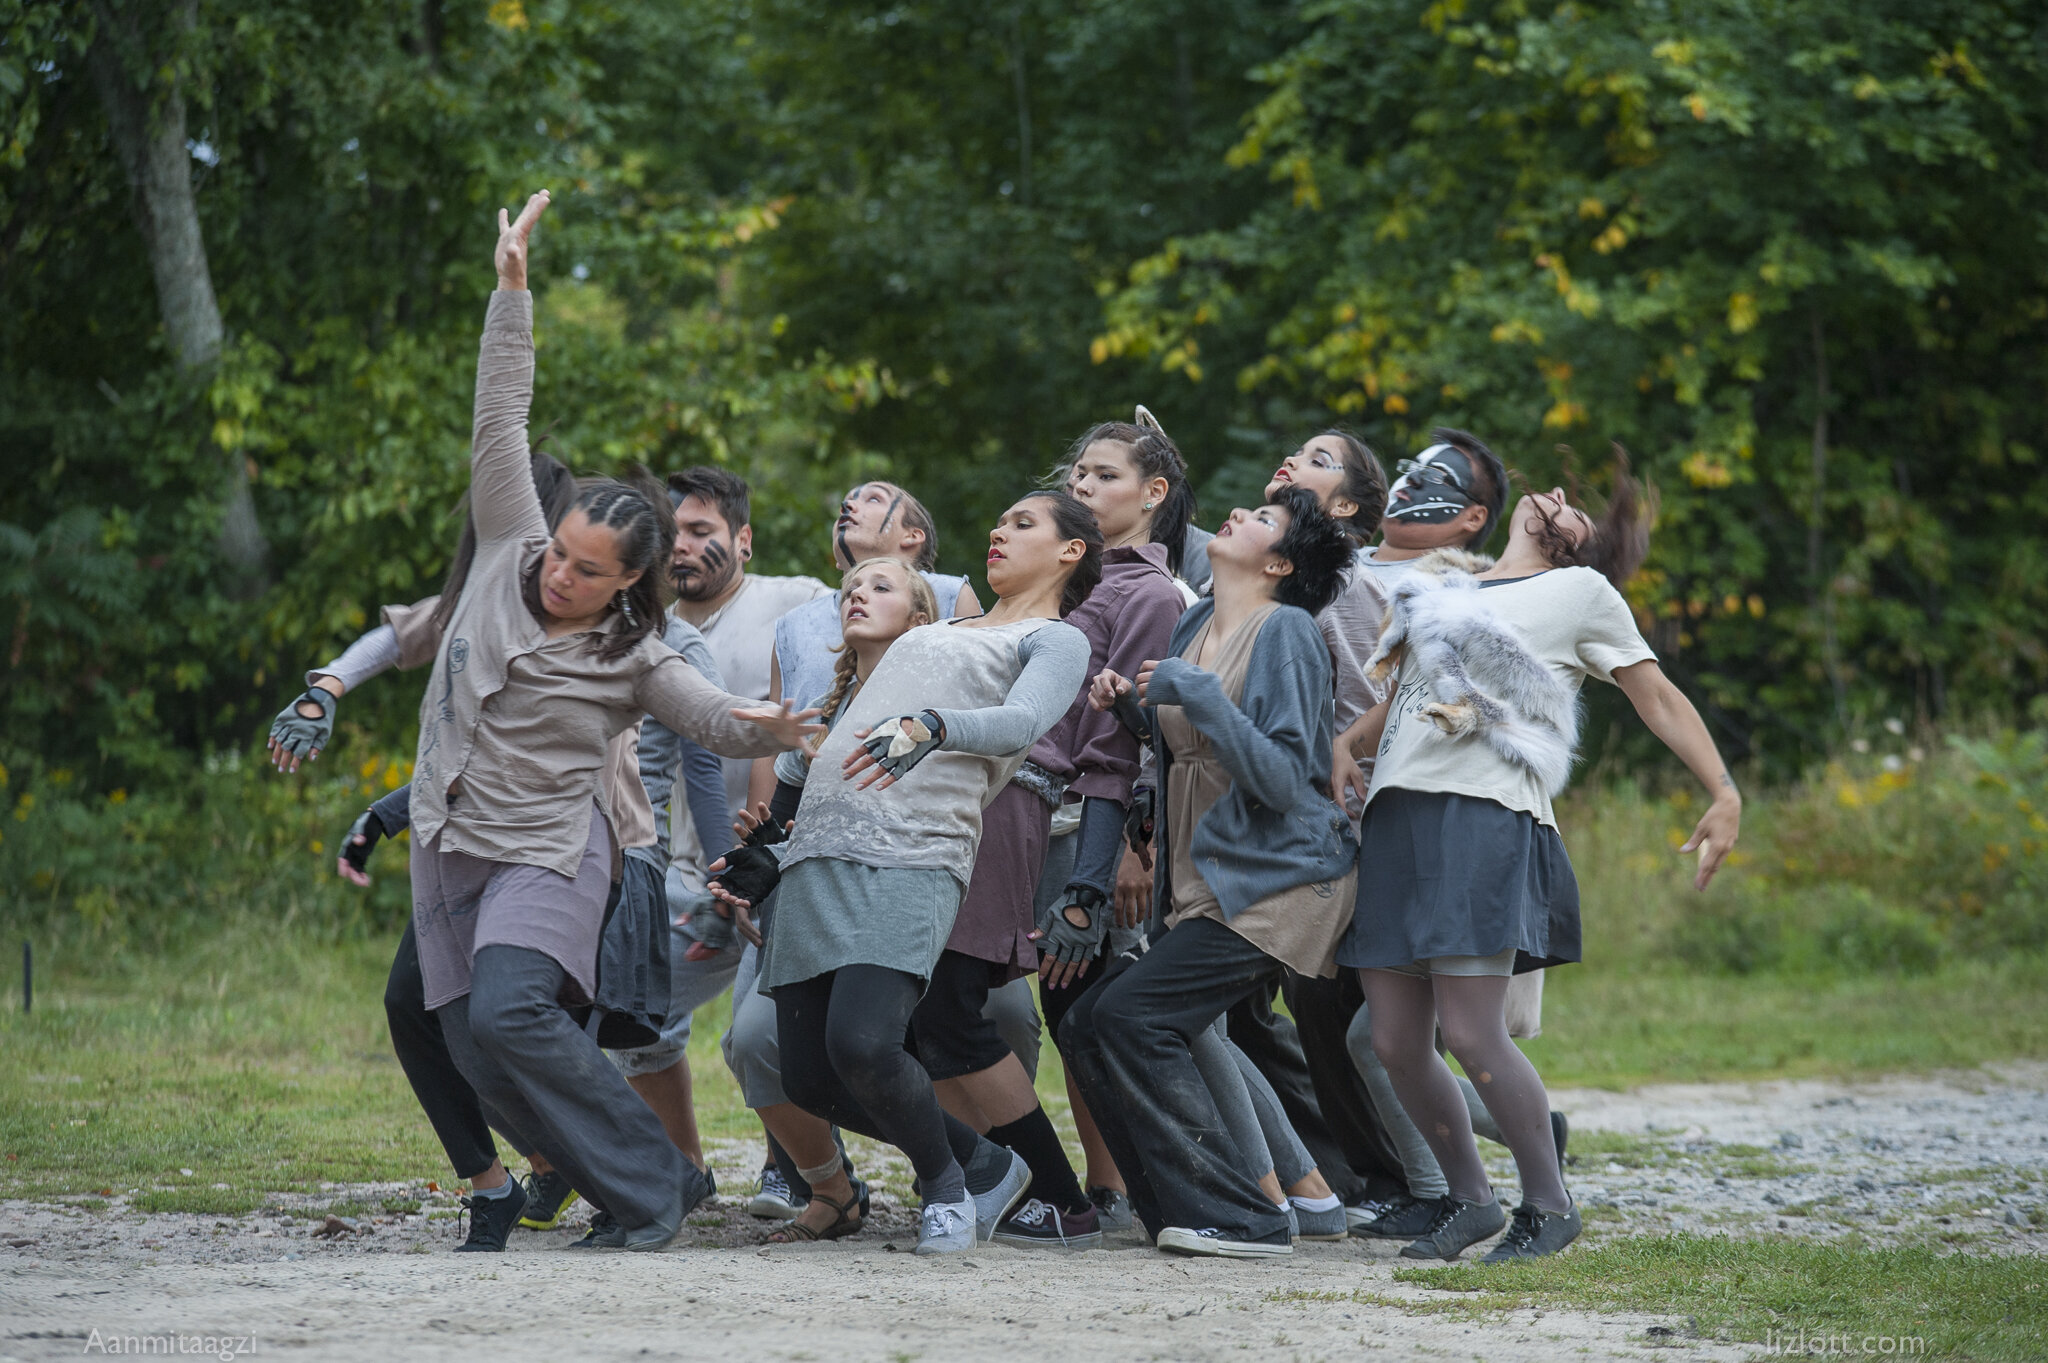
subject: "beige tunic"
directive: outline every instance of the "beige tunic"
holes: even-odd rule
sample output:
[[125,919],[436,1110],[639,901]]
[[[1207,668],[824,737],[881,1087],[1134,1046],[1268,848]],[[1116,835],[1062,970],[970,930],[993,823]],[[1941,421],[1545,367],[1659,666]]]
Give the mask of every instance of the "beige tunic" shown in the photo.
[[[654,813],[639,775],[638,750],[639,725],[620,733],[610,744],[604,778],[606,801],[618,850],[652,845],[657,841]],[[432,622],[441,597],[437,595],[409,605],[386,606],[381,610],[382,622],[392,626],[399,650],[399,669],[411,669],[432,663],[439,646],[441,635]]]
[[[1159,730],[1172,755],[1165,805],[1172,849],[1172,904],[1168,926],[1190,918],[1209,918],[1222,923],[1257,948],[1302,975],[1330,977],[1336,974],[1335,952],[1351,917],[1355,898],[1355,868],[1340,879],[1299,886],[1252,904],[1233,918],[1227,918],[1189,852],[1196,823],[1233,783],[1229,772],[1216,757],[1210,743],[1177,706],[1160,706],[1157,711]],[[1276,605],[1267,605],[1245,620],[1223,644],[1211,668],[1232,704],[1240,703],[1251,650]],[[1182,657],[1193,663],[1200,657],[1211,630],[1205,627],[1191,640]]]
[[[587,843],[593,806],[617,828],[606,774],[613,742],[648,712],[691,739],[724,756],[770,756],[782,747],[769,733],[730,714],[756,703],[714,687],[656,637],[644,638],[622,657],[606,661],[592,655],[589,632],[550,638],[525,602],[524,581],[548,542],[548,532],[531,477],[526,427],[533,377],[531,298],[525,291],[494,291],[480,348],[472,461],[472,507],[479,544],[470,577],[444,634],[422,704],[412,806],[416,844],[438,836],[440,848],[494,861],[539,866],[574,878]],[[458,781],[464,797],[451,812],[447,794]],[[614,615],[600,629],[619,627]]]

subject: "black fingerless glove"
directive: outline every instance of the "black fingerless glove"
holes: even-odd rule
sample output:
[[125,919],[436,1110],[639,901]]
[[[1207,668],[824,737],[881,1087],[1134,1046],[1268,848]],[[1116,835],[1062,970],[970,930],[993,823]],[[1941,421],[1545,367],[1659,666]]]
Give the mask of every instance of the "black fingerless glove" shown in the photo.
[[342,840],[340,859],[359,874],[367,874],[366,867],[370,855],[376,845],[389,834],[374,808],[367,808],[352,824]]
[[746,848],[764,848],[788,841],[788,832],[783,820],[778,819],[772,807],[769,816],[754,827],[743,840],[742,846]]
[[[337,697],[322,687],[308,687],[306,691],[292,701],[274,719],[268,734],[286,754],[303,760],[315,755],[326,747],[332,735]],[[316,718],[299,713],[299,706],[309,703],[316,705],[321,712]]]
[[1134,854],[1140,852],[1151,843],[1153,836],[1153,824],[1154,792],[1149,789],[1135,789],[1124,817],[1124,833],[1126,841]]
[[725,854],[726,869],[713,875],[709,882],[757,908],[775,889],[781,876],[780,861],[768,847],[744,845]]
[[[1074,885],[1067,888],[1065,904],[1052,915],[1050,924],[1039,944],[1042,955],[1064,964],[1091,961],[1099,954],[1109,926],[1106,897],[1092,886]],[[1085,925],[1077,925],[1071,919],[1077,913],[1085,919]]]
[[944,742],[945,728],[942,720],[935,711],[927,709],[914,716],[898,716],[878,722],[862,745],[886,775],[899,779]]

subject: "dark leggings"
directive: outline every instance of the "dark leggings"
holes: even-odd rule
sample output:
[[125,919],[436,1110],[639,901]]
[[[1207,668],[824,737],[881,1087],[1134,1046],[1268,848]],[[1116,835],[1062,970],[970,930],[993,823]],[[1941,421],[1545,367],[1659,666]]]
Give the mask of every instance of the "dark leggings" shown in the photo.
[[806,1111],[846,1129],[894,1145],[909,1158],[927,1195],[945,1200],[946,1190],[957,1187],[980,1139],[975,1132],[939,1107],[928,1074],[905,1049],[906,1030],[922,990],[916,975],[873,965],[851,965],[774,991],[784,1087],[790,1099]]
[[438,1017],[425,1006],[423,980],[414,930],[409,921],[390,969],[384,999],[388,1028],[399,1063],[446,1153],[458,1179],[469,1180],[489,1169],[498,1158],[491,1127],[477,1094],[452,1061]]

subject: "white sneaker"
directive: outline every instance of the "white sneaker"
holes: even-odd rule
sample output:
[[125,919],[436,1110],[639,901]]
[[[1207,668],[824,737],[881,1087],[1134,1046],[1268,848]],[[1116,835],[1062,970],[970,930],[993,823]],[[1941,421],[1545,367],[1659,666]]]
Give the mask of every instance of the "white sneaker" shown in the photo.
[[963,1253],[977,1245],[976,1208],[972,1196],[958,1203],[936,1203],[923,1206],[920,1215],[919,1240],[914,1252],[919,1255]]
[[972,1195],[977,1233],[981,1243],[990,1243],[997,1227],[1023,1199],[1032,1179],[1030,1168],[1022,1156],[1001,1147],[995,1147],[1008,1158],[1008,1166],[1001,1180],[987,1192]]
[[1230,1239],[1218,1228],[1200,1228],[1166,1227],[1160,1233],[1155,1244],[1160,1250],[1194,1256],[1251,1259],[1290,1256],[1294,1250],[1291,1242],[1247,1242]]
[[747,1204],[746,1211],[751,1217],[766,1220],[787,1222],[800,1215],[805,1204],[794,1196],[791,1187],[777,1166],[771,1162],[762,1169],[757,1191]]

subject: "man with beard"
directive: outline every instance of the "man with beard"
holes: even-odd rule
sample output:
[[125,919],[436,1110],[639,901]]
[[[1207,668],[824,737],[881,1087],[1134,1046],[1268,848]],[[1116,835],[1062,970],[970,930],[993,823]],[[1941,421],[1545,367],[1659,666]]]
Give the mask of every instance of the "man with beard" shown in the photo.
[[[667,481],[677,529],[670,570],[678,591],[672,614],[700,631],[725,684],[749,699],[768,700],[776,619],[797,605],[834,592],[827,584],[808,576],[775,577],[748,573],[745,566],[753,553],[749,487],[743,478],[725,469],[698,465],[669,475]],[[673,865],[693,894],[672,897],[670,1020],[655,1045],[616,1054],[629,1080],[682,1149],[699,1148],[688,1050],[693,1012],[732,986],[742,952],[725,921],[708,910],[708,897],[702,894],[702,866],[728,850],[728,837],[718,847],[700,847],[688,820],[671,820]],[[751,761],[723,761],[725,822],[746,807]]]

